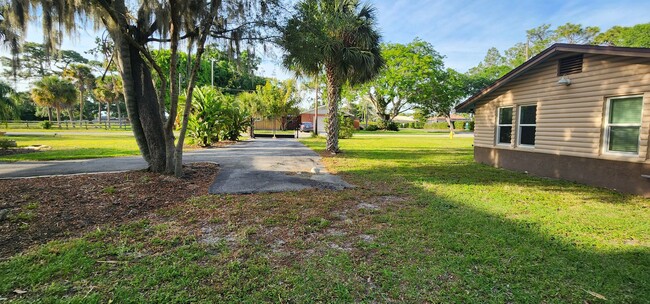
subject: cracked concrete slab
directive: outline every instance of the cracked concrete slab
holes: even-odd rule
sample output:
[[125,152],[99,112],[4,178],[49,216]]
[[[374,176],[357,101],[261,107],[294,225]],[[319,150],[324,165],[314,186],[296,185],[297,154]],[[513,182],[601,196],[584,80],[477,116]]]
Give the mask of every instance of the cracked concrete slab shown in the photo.
[[[299,190],[313,188],[337,190],[353,187],[338,176],[329,174],[323,166],[319,155],[299,142],[293,139],[257,139],[220,149],[220,155],[221,161],[217,161],[221,166],[219,174],[210,189],[210,193],[217,194],[242,194],[266,192],[278,192]],[[320,174],[309,173],[312,168],[319,168]]]

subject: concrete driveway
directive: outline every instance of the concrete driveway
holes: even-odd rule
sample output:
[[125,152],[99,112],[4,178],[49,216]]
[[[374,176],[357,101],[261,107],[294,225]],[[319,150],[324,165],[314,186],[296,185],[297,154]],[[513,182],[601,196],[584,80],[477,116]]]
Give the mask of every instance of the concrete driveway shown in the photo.
[[[339,177],[327,173],[321,162],[320,156],[313,151],[294,139],[257,139],[242,142],[228,147],[188,152],[184,154],[184,163],[199,162],[214,162],[220,165],[219,173],[209,192],[215,194],[238,194],[268,192],[277,192],[299,190],[310,188],[329,189],[343,189],[351,186]],[[148,164],[140,157],[122,157],[82,160],[52,161],[31,161],[8,163],[0,163],[0,178],[10,178],[63,175],[137,170],[146,168]],[[320,174],[309,173],[312,168],[319,168]]]

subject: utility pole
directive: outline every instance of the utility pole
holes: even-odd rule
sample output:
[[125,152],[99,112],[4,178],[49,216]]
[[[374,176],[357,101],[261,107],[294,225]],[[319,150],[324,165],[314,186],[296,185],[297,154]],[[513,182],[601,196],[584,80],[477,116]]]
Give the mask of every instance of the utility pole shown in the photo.
[[314,88],[316,89],[315,96],[315,106],[314,125],[314,132],[317,136],[318,134],[318,111],[319,105],[318,101],[319,85],[319,81],[318,74],[317,74],[315,79],[316,83],[316,87]]

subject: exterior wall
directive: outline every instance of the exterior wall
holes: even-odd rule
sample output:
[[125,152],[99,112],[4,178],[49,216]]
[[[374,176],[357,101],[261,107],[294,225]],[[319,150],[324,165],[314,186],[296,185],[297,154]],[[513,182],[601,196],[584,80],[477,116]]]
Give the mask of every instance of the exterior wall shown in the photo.
[[619,191],[650,197],[650,178],[641,175],[650,173],[650,163],[626,162],[585,157],[566,156],[505,149],[475,147],[474,157],[477,162],[512,170],[524,172],[537,176],[564,179],[612,189]]
[[[557,58],[550,58],[501,88],[482,98],[475,110],[475,146],[503,150],[536,152],[547,154],[588,158],[613,160],[620,162],[650,163],[650,157],[648,149],[650,126],[650,59],[646,58],[584,54],[583,72],[569,75],[572,84],[568,86],[557,85]],[[608,154],[602,152],[604,115],[606,100],[610,97],[628,96],[630,95],[644,95],[644,103],[639,152],[639,156],[624,156]],[[515,145],[505,146],[495,144],[496,123],[498,107],[507,106],[537,104],[536,142],[534,148],[519,147]],[[517,126],[514,124],[512,138],[515,143],[517,136]],[[513,122],[517,122],[518,111],[514,110]]]

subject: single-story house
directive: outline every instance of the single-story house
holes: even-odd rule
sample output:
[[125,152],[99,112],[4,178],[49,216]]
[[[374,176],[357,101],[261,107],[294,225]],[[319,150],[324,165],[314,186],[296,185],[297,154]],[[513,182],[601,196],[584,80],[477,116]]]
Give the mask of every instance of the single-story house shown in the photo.
[[400,124],[405,124],[417,122],[413,117],[404,115],[398,115],[393,118],[393,122]]
[[[455,121],[463,121],[468,122],[472,120],[470,119],[472,118],[463,116],[456,114],[451,114],[450,119],[452,122]],[[446,121],[447,118],[443,116],[438,116],[434,117],[430,117],[427,119],[427,123],[435,123],[446,122],[447,120]]]
[[[317,123],[314,117],[316,117],[314,108],[308,110],[301,113],[299,117],[301,122],[311,122],[317,125],[318,133],[326,133],[325,124],[325,119],[327,118],[329,111],[327,105],[323,105],[318,107],[318,118]],[[354,128],[358,130],[360,127],[360,123],[358,119],[354,116],[348,113],[344,113],[344,117],[351,117],[353,120]]]
[[475,113],[474,157],[477,162],[512,170],[528,172],[533,175],[570,180],[650,197],[650,151],[649,147],[650,117],[650,49],[564,44],[555,44],[502,77],[486,88],[457,106],[456,111]]

